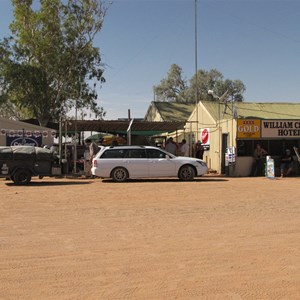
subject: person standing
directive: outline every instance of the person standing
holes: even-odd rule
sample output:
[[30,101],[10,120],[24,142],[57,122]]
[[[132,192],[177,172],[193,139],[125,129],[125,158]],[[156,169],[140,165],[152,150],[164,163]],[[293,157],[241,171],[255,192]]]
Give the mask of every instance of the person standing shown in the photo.
[[189,155],[189,145],[187,144],[185,139],[182,140],[181,150],[180,148],[181,154],[183,156],[188,157]]
[[[281,177],[286,176],[290,176],[288,175],[292,172],[293,162],[293,156],[291,155],[291,151],[288,149],[286,149],[284,154],[281,159],[281,167],[280,165],[281,173]],[[284,171],[287,170],[286,174],[284,174]]]
[[97,144],[89,139],[86,139],[86,145],[88,146],[89,150],[89,161],[91,165],[93,159],[99,151],[100,149]]
[[166,151],[174,155],[176,155],[177,149],[178,148],[175,142],[174,142],[172,137],[170,137],[167,141],[165,148]]
[[262,175],[262,171],[264,159],[267,153],[267,151],[266,150],[262,148],[260,144],[256,144],[256,145],[255,149],[253,153],[254,161],[252,171],[252,176],[260,176]]
[[198,141],[195,146],[195,152],[196,158],[203,160],[204,150],[204,148],[201,142],[202,141]]
[[85,161],[86,164],[84,168],[86,173],[87,173],[87,176],[90,177],[92,176],[91,171],[93,159],[99,151],[100,149],[97,144],[90,139],[86,139],[85,141],[86,145],[88,148],[88,156]]

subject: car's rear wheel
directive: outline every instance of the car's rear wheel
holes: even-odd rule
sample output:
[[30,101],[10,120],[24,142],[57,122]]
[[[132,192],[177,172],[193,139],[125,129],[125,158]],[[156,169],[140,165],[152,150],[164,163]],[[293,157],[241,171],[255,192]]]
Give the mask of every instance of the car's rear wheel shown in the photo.
[[195,171],[193,167],[188,165],[185,165],[180,168],[178,176],[180,180],[185,181],[190,181],[194,179],[195,175]]
[[32,176],[30,171],[25,169],[20,169],[16,171],[13,177],[13,180],[15,184],[20,185],[25,185],[29,183],[30,183],[31,179]]
[[116,168],[112,170],[111,175],[111,179],[112,177],[113,181],[118,182],[123,182],[127,180],[129,176],[128,173],[128,172],[125,168],[121,167],[116,167]]

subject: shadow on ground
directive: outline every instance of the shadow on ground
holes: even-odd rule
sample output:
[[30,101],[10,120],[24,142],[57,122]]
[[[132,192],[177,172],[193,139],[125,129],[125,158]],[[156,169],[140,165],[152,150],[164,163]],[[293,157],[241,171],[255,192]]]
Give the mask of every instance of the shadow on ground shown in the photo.
[[28,183],[30,184],[24,185],[17,185],[10,181],[5,184],[8,186],[17,187],[21,186],[19,187],[29,186],[27,187],[34,186],[64,186],[81,185],[85,185],[93,183],[90,181],[61,181],[57,180],[59,181],[50,181],[52,182],[40,181],[41,182],[35,181]]
[[[214,178],[208,177],[210,178],[204,177],[203,178],[199,178],[195,179],[192,181],[182,181],[176,178],[169,178],[157,179],[153,178],[149,179],[130,179],[125,182],[126,183],[141,183],[141,182],[145,183],[149,182],[150,183],[157,182],[155,183],[162,182],[174,182],[181,183],[190,182],[188,183],[195,182],[226,182],[229,180],[222,178]],[[102,182],[105,183],[116,183],[111,179],[103,179]]]

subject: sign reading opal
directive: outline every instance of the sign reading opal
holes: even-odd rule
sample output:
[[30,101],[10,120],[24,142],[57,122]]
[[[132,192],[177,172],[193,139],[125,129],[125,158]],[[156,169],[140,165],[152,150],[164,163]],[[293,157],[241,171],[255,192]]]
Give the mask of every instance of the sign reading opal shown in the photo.
[[262,137],[273,138],[299,138],[300,136],[300,122],[298,119],[297,121],[293,120],[264,120],[266,121],[262,121]]

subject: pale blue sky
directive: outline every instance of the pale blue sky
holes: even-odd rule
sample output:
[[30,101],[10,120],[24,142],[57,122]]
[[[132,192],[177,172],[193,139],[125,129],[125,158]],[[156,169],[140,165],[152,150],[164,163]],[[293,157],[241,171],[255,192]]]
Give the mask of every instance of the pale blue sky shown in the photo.
[[[299,102],[300,70],[300,0],[198,0],[197,22],[198,60],[198,69],[210,70],[214,68],[222,72],[225,78],[242,80],[246,86],[245,101],[256,102]],[[195,72],[195,31],[194,16],[195,0],[114,0],[106,16],[103,29],[96,38],[95,45],[100,47],[103,61],[107,66],[104,75],[107,81],[99,92],[99,103],[107,112],[105,119],[113,119],[127,117],[127,110],[131,109],[131,116],[135,118],[143,117],[153,98],[153,86],[158,84],[166,75],[173,62],[181,67],[186,78],[190,79]],[[0,0],[0,38],[9,33],[8,26],[12,18],[12,7],[9,0]]]

